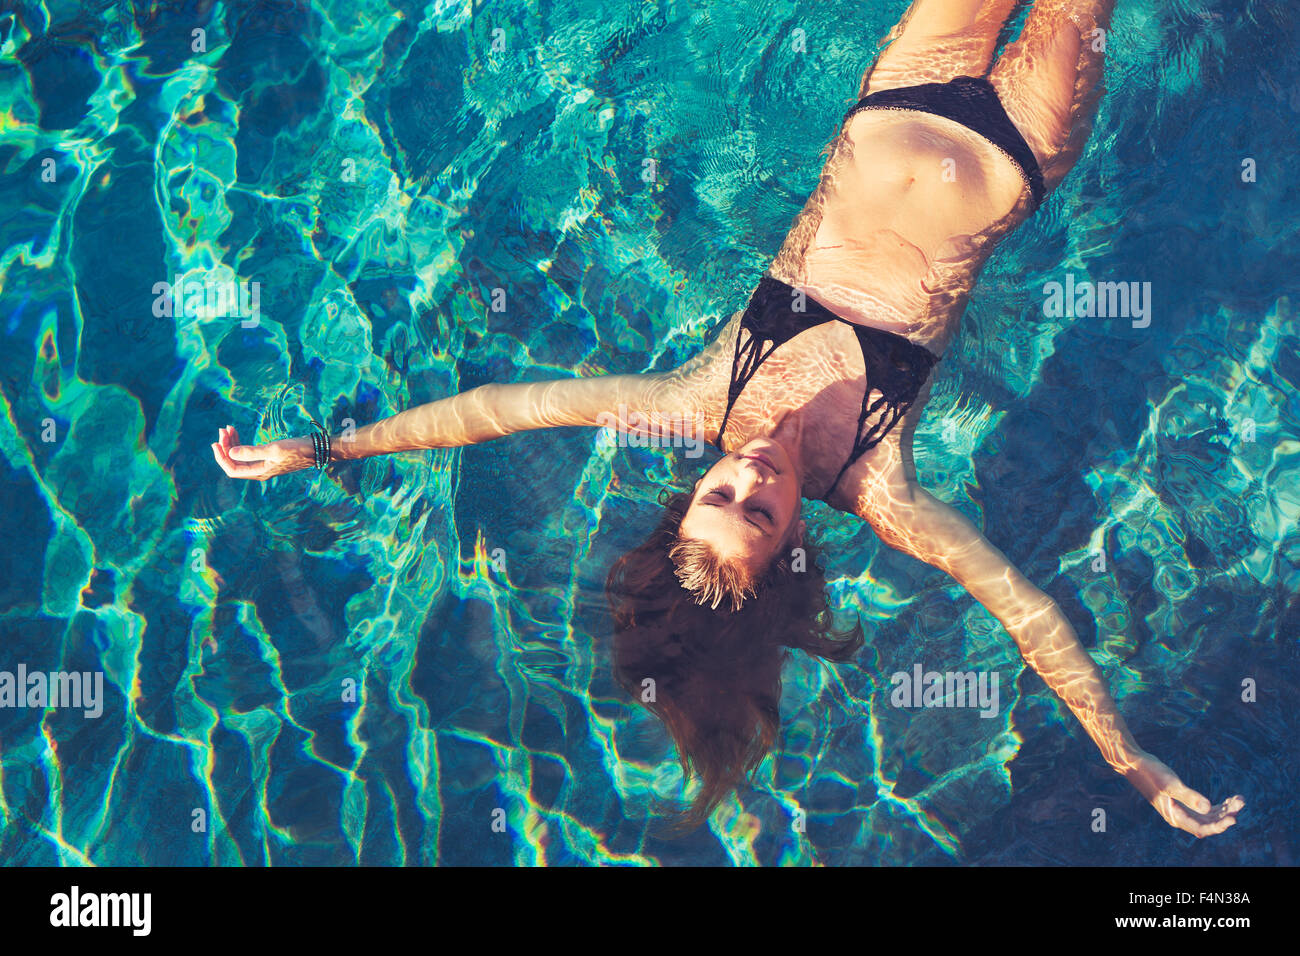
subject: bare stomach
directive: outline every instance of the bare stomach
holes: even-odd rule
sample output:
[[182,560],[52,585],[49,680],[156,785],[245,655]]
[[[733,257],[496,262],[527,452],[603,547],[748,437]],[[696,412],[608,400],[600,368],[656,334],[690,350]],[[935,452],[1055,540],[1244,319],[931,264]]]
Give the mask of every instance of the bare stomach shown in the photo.
[[870,110],[856,114],[834,144],[815,191],[795,222],[771,271],[776,278],[798,287],[842,317],[854,322],[890,330],[939,352],[953,336],[974,279],[993,246],[1016,222],[1024,183],[1014,166],[985,139],[951,120],[910,111]]
[[929,261],[923,251],[898,233],[888,229],[857,235],[837,235],[823,219],[822,227],[805,256],[801,286],[814,298],[845,319],[909,335],[925,333],[931,310],[931,296],[926,289],[925,280],[930,271]]

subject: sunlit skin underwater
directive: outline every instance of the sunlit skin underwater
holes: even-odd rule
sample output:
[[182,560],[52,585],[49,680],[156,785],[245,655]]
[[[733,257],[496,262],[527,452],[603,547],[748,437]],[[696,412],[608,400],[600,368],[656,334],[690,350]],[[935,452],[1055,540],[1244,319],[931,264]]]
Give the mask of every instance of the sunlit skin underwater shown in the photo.
[[[6,567],[0,641],[0,859],[19,864],[1142,864],[1294,863],[1295,718],[1282,688],[1296,686],[1300,492],[1295,470],[1300,361],[1285,258],[1296,186],[1276,168],[1290,149],[1300,66],[1263,57],[1298,32],[1285,7],[1060,1],[832,2],[782,8],[557,5],[430,12],[400,5],[231,6],[131,21],[118,12],[25,10],[0,16],[0,153],[7,186],[0,299],[13,347],[3,358]],[[613,679],[604,573],[655,528],[664,490],[689,494],[677,537],[704,545],[755,588],[770,565],[817,542],[837,624],[863,626],[868,645],[849,662],[795,652],[781,673],[780,734],[769,757],[685,836],[656,829],[657,804],[696,792],[663,725]],[[1007,149],[957,121],[911,108],[848,110],[863,95],[983,76],[1042,169],[1045,203]],[[763,275],[831,314],[769,352],[737,391],[746,301]],[[856,326],[891,332],[940,359],[901,404],[880,389]],[[102,713],[5,696],[4,674],[102,671]],[[1001,698],[966,707],[919,690],[927,673],[993,676]],[[1089,312],[1072,291],[1093,281],[1131,285],[1133,315]],[[855,455],[855,435],[879,426],[879,440]],[[701,578],[679,566],[683,594]]]

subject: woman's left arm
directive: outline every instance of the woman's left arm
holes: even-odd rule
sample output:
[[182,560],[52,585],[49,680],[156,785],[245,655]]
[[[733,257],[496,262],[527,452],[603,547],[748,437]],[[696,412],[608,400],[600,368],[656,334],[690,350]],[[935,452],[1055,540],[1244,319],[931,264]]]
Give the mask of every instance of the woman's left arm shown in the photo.
[[1131,782],[1170,825],[1202,837],[1222,832],[1236,822],[1235,815],[1245,804],[1239,795],[1216,805],[1183,783],[1171,769],[1138,746],[1127,727],[1096,664],[1080,644],[1073,628],[1056,602],[1026,578],[962,513],[911,482],[881,495],[860,497],[860,516],[867,520],[885,543],[947,572],[1002,623],[1026,661],[1076,715],[1110,766]]

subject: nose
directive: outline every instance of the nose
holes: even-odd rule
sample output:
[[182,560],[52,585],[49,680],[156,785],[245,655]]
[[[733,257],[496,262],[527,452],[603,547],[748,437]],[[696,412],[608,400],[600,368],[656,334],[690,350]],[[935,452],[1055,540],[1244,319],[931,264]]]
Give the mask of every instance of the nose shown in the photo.
[[738,500],[743,500],[758,490],[768,479],[762,465],[754,460],[740,459],[734,478],[735,494]]

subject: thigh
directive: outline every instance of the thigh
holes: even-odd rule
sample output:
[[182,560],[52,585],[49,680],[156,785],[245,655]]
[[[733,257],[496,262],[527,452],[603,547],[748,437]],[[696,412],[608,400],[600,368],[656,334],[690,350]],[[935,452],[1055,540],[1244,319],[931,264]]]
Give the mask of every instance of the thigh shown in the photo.
[[935,82],[946,82],[960,75],[983,76],[987,73],[1003,22],[1016,4],[1016,0],[915,0],[886,39],[887,45],[863,76],[858,97],[882,90]]
[[1100,95],[1106,37],[1113,0],[1039,0],[1031,11],[1019,38],[1007,48],[988,76],[1010,118],[1038,158],[1049,193],[1061,181],[1077,159],[1091,131],[1093,113]]

